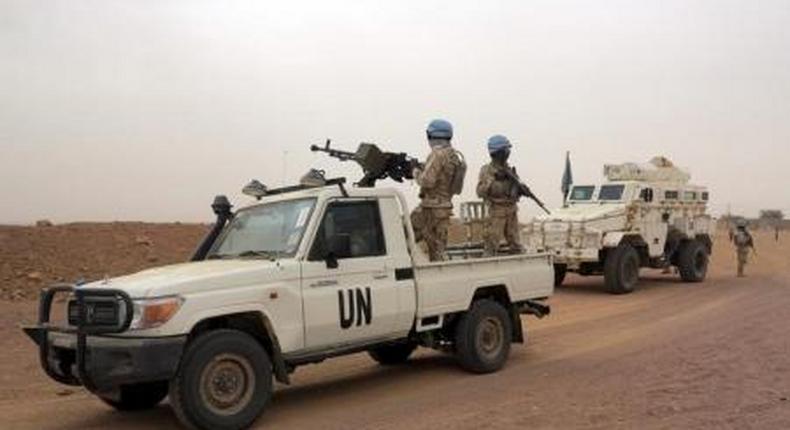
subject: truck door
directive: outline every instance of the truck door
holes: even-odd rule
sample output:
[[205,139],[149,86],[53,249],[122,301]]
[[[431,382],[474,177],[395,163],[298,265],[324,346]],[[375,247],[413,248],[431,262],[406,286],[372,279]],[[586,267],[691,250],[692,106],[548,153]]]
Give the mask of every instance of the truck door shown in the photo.
[[636,227],[641,231],[643,238],[648,246],[648,253],[650,257],[661,257],[664,253],[667,235],[667,223],[662,219],[663,213],[659,205],[660,195],[651,187],[642,187],[639,191],[639,199],[637,205],[639,209],[639,215]]
[[340,199],[327,203],[302,270],[302,288],[306,349],[315,349],[387,338],[393,336],[400,316],[397,283],[394,274],[394,262],[389,254],[385,238],[379,201],[374,199]]

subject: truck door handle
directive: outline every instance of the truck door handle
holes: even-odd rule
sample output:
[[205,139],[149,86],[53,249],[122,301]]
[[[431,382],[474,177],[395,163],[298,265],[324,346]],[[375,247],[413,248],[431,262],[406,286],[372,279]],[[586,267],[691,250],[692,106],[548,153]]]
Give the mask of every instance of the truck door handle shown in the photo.
[[386,274],[374,275],[373,278],[375,280],[381,280],[386,279],[389,277],[388,274],[384,273]]
[[314,283],[310,284],[310,287],[321,287],[334,286],[338,285],[338,281],[334,280],[321,280],[323,281],[318,281]]

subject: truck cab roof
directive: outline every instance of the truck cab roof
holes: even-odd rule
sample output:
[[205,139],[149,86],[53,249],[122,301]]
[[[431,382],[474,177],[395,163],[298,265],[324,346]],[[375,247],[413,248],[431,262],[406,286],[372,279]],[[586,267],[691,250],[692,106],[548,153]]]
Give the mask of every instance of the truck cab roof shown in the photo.
[[242,206],[237,210],[244,210],[266,204],[275,202],[308,198],[313,198],[324,199],[345,197],[356,198],[370,198],[393,197],[401,201],[405,201],[405,198],[401,192],[393,188],[346,187],[335,184],[329,184],[321,186],[312,186],[302,187],[296,186],[287,188],[293,191],[280,192],[274,189],[275,193],[265,195],[256,201]]

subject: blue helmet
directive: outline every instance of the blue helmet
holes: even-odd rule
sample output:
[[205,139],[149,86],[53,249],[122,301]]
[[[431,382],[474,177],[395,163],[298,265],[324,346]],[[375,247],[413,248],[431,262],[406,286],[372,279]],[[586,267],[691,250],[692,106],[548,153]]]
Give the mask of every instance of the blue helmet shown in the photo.
[[435,119],[429,123],[426,131],[428,139],[445,139],[449,140],[452,139],[453,133],[453,128],[450,122],[442,119]]
[[509,150],[512,146],[508,138],[502,135],[494,135],[488,139],[487,143],[489,154],[492,154],[502,150]]

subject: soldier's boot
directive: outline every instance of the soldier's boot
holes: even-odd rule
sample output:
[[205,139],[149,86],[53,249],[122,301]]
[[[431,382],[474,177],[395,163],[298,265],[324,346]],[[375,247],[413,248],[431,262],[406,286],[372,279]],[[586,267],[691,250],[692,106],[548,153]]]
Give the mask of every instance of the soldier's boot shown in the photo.
[[744,271],[745,265],[742,261],[739,261],[738,264],[737,276],[740,277],[745,277]]

